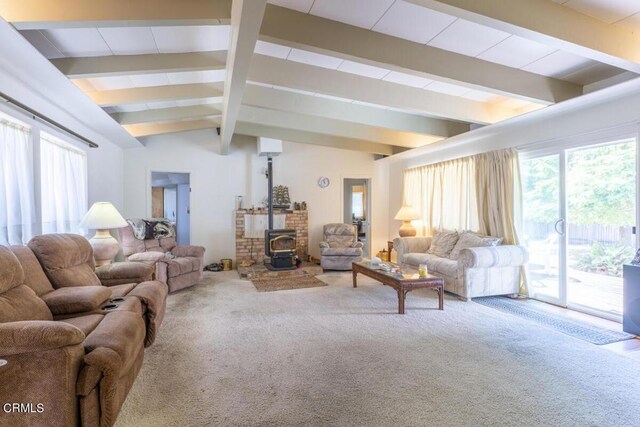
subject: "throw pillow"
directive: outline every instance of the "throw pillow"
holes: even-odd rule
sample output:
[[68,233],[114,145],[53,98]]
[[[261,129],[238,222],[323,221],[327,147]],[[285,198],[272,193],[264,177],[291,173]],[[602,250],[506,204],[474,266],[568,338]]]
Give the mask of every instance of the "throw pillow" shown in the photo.
[[455,246],[458,240],[459,236],[457,231],[450,231],[445,230],[441,231],[437,231],[434,235],[430,246],[427,253],[435,255],[444,258],[448,257],[450,253]]
[[497,246],[501,244],[504,239],[490,236],[481,236],[473,232],[465,232],[461,234],[459,239],[448,257],[453,260],[458,260],[461,250],[468,248],[479,247]]
[[157,223],[158,222],[154,221],[144,220],[145,226],[145,235],[144,239],[147,240],[156,238],[155,237],[155,228]]

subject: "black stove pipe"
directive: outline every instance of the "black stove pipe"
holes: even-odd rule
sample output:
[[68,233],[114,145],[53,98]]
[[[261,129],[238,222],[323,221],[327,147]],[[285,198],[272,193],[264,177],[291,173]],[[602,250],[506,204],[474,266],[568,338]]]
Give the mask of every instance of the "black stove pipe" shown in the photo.
[[267,161],[268,159],[267,179],[268,177],[268,229],[271,230],[273,229],[273,190],[272,167],[272,157],[268,155]]

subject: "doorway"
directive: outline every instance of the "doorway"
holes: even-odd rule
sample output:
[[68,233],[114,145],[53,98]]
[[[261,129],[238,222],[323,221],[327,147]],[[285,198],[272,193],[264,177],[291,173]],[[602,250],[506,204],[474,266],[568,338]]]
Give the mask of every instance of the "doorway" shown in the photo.
[[343,178],[343,222],[349,224],[353,224],[357,227],[358,233],[358,241],[363,242],[363,247],[364,257],[370,258],[371,229],[370,224],[370,214],[371,210],[370,195],[370,179],[366,178]]
[[152,194],[151,216],[155,218],[165,218],[174,224],[176,231],[176,240],[178,245],[190,245],[190,173],[158,172],[151,172],[151,196]]
[[622,265],[633,258],[636,246],[635,226],[636,222],[636,174],[637,167],[635,138],[595,145],[581,146],[542,155],[522,155],[521,162],[523,185],[523,240],[530,253],[530,261],[527,267],[530,293],[533,298],[614,320],[620,320],[622,313]]

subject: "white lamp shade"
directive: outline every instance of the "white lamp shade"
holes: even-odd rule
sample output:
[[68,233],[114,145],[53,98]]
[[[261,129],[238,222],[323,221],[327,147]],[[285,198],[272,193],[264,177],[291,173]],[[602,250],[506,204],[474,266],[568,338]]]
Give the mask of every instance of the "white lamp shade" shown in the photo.
[[414,210],[412,206],[408,205],[403,205],[394,218],[396,220],[409,221],[416,220],[421,218],[419,214]]
[[109,202],[95,202],[92,206],[82,220],[80,224],[84,229],[109,229],[122,228],[128,225],[126,221],[114,206]]

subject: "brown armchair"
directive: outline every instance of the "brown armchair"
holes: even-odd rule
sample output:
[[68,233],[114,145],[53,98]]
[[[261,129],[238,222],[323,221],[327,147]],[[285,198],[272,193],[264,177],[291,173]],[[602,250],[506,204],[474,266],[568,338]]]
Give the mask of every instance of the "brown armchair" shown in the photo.
[[362,260],[363,252],[363,243],[358,241],[357,227],[352,224],[333,223],[327,224],[323,227],[323,240],[320,244],[320,253],[321,265],[323,269],[334,270],[352,270],[352,262],[358,262]]
[[136,238],[130,225],[119,230],[123,253],[127,261],[136,261],[156,265],[156,279],[165,282],[169,288],[169,292],[174,292],[195,285],[203,279],[204,255],[205,249],[200,246],[177,246],[175,237],[163,237],[156,239],[141,240]]

